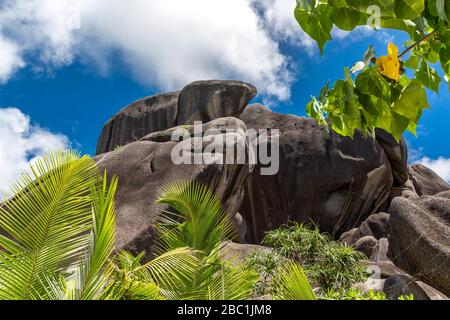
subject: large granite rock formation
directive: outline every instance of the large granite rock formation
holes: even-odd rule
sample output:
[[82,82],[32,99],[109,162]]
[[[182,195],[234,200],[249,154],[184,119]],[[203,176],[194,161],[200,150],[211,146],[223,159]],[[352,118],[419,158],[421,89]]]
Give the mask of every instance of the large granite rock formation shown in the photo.
[[[177,143],[170,141],[171,132],[162,132],[154,139],[150,136],[120,148],[115,151],[97,156],[95,160],[100,170],[106,170],[109,176],[116,175],[120,178],[115,201],[117,209],[117,242],[118,248],[128,250],[134,253],[146,252],[148,257],[152,253],[155,237],[154,224],[161,210],[168,209],[156,204],[161,188],[173,181],[199,181],[210,188],[223,204],[224,208],[231,218],[235,218],[243,197],[244,187],[252,168],[248,165],[207,163],[201,164],[188,164],[174,165],[170,154]],[[244,141],[240,135],[245,131],[245,124],[237,119],[230,118],[226,119],[219,119],[203,126],[203,130],[213,127],[221,129],[224,133],[226,128],[231,128],[237,130],[235,142]],[[191,147],[193,145],[194,137],[184,142]],[[187,125],[186,133],[191,129]],[[227,148],[222,153],[227,155]]]
[[[442,298],[446,296],[428,285],[435,287],[448,295],[450,291],[450,234],[450,185],[425,166],[407,166],[407,148],[404,139],[398,142],[382,130],[377,130],[375,139],[358,134],[352,139],[343,137],[317,125],[316,121],[291,115],[276,114],[263,105],[255,105],[245,108],[257,92],[253,86],[237,81],[199,81],[186,86],[182,91],[145,98],[126,107],[107,123],[99,140],[96,161],[100,169],[119,176],[119,187],[116,199],[118,214],[118,247],[137,253],[144,251],[150,256],[156,239],[154,224],[161,210],[167,209],[155,203],[161,188],[169,182],[183,180],[198,180],[209,186],[219,199],[239,230],[239,237],[233,240],[258,243],[266,233],[290,221],[315,223],[324,231],[336,236],[342,235],[341,242],[353,246],[366,253],[369,260],[386,274],[377,284],[393,298],[401,294],[411,292],[424,299]],[[249,164],[221,164],[214,161],[220,155],[227,154],[239,144],[249,151],[249,142],[261,147],[267,140],[248,141],[246,135],[247,129],[276,129],[280,131],[279,170],[275,175],[263,176],[260,169],[266,166],[259,162],[255,167]],[[173,134],[181,132],[190,139],[181,144],[192,150],[192,143],[198,142],[193,125],[194,121],[210,122],[201,127],[202,133],[209,132],[210,140],[202,141],[202,149],[217,137],[224,139],[231,136],[237,139],[222,151],[210,153],[209,160],[201,164],[174,164],[171,154],[174,148],[181,146],[173,141]],[[229,251],[241,254],[260,248],[249,245],[227,244]]]
[[275,176],[262,176],[257,169],[249,180],[244,201],[240,212],[247,221],[249,228],[248,240],[253,243],[260,241],[266,231],[272,230],[289,221],[313,222],[319,225],[322,230],[336,235],[358,226],[371,214],[379,211],[388,199],[393,182],[393,177],[390,163],[384,151],[373,139],[357,134],[353,140],[328,131],[325,127],[318,126],[316,121],[295,116],[274,113],[264,106],[256,105],[247,108],[241,117],[249,129],[280,129],[280,170]]
[[400,197],[394,199],[391,206],[390,227],[390,246],[394,263],[412,275],[420,279],[445,293],[446,295],[450,295],[450,191],[436,196],[424,196],[419,199],[408,199]]
[[199,81],[188,85],[180,92],[167,93],[145,98],[131,104],[112,117],[105,125],[101,134],[97,147],[97,154],[112,151],[116,148],[137,141],[149,133],[161,131],[180,125],[191,124],[195,121],[201,121],[205,123],[218,118],[239,116],[248,103],[256,94],[256,88],[248,84],[238,81]]

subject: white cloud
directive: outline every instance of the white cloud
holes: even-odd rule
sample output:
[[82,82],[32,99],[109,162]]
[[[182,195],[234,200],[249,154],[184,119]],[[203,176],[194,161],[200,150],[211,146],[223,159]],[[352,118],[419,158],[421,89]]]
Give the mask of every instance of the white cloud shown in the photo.
[[3,38],[0,33],[0,50],[1,54],[0,67],[0,84],[6,82],[15,71],[20,68],[24,66],[24,62],[19,55],[19,49],[16,44]]
[[422,164],[428,167],[434,171],[445,180],[449,182],[450,182],[450,159],[442,157],[440,157],[437,159],[431,159],[427,157],[425,157],[416,162]]
[[281,39],[295,45],[300,46],[307,50],[307,52],[311,54],[315,51],[317,51],[317,46],[314,40],[304,33],[300,28],[294,17],[295,2],[288,0],[251,0],[252,5],[261,12],[265,28],[271,32],[276,38]]
[[29,117],[16,108],[0,108],[0,151],[0,169],[0,200],[2,197],[2,193],[8,190],[11,183],[18,178],[23,171],[27,169],[29,162],[42,155],[53,150],[67,148],[69,143],[67,137],[59,134],[55,134],[37,125],[32,125]]
[[[135,79],[146,85],[158,87],[161,91],[177,89],[194,80],[218,78],[223,79],[230,78],[243,80],[256,85],[261,93],[270,99],[289,100],[296,66],[291,63],[291,58],[280,50],[280,44],[288,43],[302,49],[310,55],[318,53],[316,43],[301,30],[294,18],[295,0],[127,0],[0,0],[0,48],[2,55],[0,62],[0,81],[5,82],[19,69],[27,65],[37,71],[47,71],[79,61],[95,66],[98,72],[104,73],[119,65],[125,65]],[[364,28],[360,28],[351,34],[334,29],[333,37],[344,42],[374,36],[383,41],[389,41],[389,35],[382,31],[375,32]]]
[[308,48],[314,43],[301,32],[292,17],[295,1],[285,0],[234,0],[230,1],[214,0],[128,0],[4,0],[0,6],[0,34],[14,50],[9,60],[0,60],[0,70],[4,69],[3,76],[4,80],[11,76],[14,70],[23,66],[23,61],[38,70],[46,70],[72,63],[75,58],[96,63],[103,71],[120,62],[125,63],[135,78],[146,85],[154,85],[164,90],[178,89],[193,80],[215,78],[234,78],[254,83],[265,96],[281,100],[288,100],[293,79],[288,57],[282,54],[279,47],[280,41],[291,41]]
[[[0,31],[3,36],[9,39],[8,41],[13,42],[16,48],[15,54],[17,58],[22,60],[26,57],[34,63],[42,63],[49,67],[57,67],[70,64],[73,60],[76,41],[75,30],[71,18],[73,15],[74,8],[77,8],[78,0],[25,0],[21,1],[13,0],[5,0],[0,5]],[[0,65],[7,65],[7,62],[2,61]]]

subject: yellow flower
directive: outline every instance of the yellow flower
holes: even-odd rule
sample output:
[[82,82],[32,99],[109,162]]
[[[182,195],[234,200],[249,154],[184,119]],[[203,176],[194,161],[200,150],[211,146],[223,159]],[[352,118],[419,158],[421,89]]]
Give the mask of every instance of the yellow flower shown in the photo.
[[398,47],[393,44],[394,43],[389,43],[388,48],[388,56],[382,56],[376,60],[376,67],[378,72],[384,76],[390,79],[398,82],[400,78],[400,71],[401,65],[398,57],[399,51]]

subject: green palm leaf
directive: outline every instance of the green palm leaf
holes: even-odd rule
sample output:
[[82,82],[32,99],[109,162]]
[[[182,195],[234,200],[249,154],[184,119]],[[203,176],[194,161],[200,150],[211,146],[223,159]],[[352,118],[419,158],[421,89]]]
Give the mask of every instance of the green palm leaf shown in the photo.
[[316,296],[303,269],[296,264],[295,262],[291,262],[286,268],[286,269],[274,278],[275,298],[279,300],[317,300]]
[[82,300],[90,300],[98,298],[100,296],[105,285],[113,271],[113,265],[110,260],[115,249],[116,231],[116,213],[114,203],[114,198],[118,182],[117,177],[113,178],[108,186],[105,172],[103,179],[98,178],[94,180],[91,186],[92,208],[92,229],[89,243],[85,250],[85,257],[78,265],[73,277],[74,285],[72,286],[73,291],[70,295],[73,299]]
[[214,250],[208,258],[205,259],[209,260],[204,264],[203,277],[204,277],[203,300],[245,300],[251,297],[254,287],[259,279],[259,275],[255,272],[247,269],[240,265],[234,265],[227,261],[222,261],[219,257],[218,250]]
[[[192,283],[196,274],[200,268],[200,263],[197,252],[188,248],[179,248],[170,251],[162,255],[143,265],[140,265],[144,255],[142,254],[135,257],[127,252],[120,252],[115,259],[115,270],[113,274],[111,283],[106,291],[105,296],[109,299],[116,297],[123,299],[155,300],[164,298],[177,300],[187,296],[191,296]],[[149,295],[144,294],[145,286],[150,290]]]
[[184,247],[189,247],[204,252],[208,254],[222,241],[233,236],[233,227],[225,212],[223,210],[221,204],[210,190],[199,183],[195,182],[177,182],[171,184],[164,188],[161,196],[158,201],[159,204],[165,204],[176,210],[178,214],[167,212],[163,214],[158,225],[159,232],[161,235],[161,240],[165,251],[177,248]]
[[72,151],[59,151],[39,159],[32,165],[29,173],[25,173],[19,181],[12,187],[12,193],[0,208],[0,230],[6,233],[7,237],[0,237],[0,250],[4,251],[0,256],[0,299],[37,299],[45,293],[45,289],[42,285],[42,276],[64,270],[73,263],[79,260],[89,240],[87,233],[90,227],[91,209],[92,200],[89,195],[93,176],[98,173],[94,161],[88,157],[80,157]]

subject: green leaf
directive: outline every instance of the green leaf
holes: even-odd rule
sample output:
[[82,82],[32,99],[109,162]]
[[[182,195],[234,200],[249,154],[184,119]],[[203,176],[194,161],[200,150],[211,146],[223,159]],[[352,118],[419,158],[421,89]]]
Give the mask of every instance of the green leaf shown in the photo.
[[340,29],[346,31],[351,31],[355,29],[358,25],[365,24],[368,18],[367,14],[364,14],[355,10],[347,8],[337,8],[332,11],[330,17],[331,21]]
[[447,76],[450,75],[450,46],[445,46],[447,47],[443,47],[440,53],[440,56],[441,66]]
[[[69,151],[60,151],[45,156],[39,159],[32,165],[29,173],[23,174],[21,178],[13,187],[13,194],[0,207],[0,229],[9,235],[11,242],[4,248],[5,241],[1,241],[0,253],[0,299],[12,299],[31,300],[40,299],[45,292],[47,287],[46,279],[55,278],[54,274],[64,271],[71,265],[79,262],[88,243],[88,235],[91,225],[90,221],[92,200],[89,193],[93,180],[97,175],[97,169],[93,160],[88,157],[79,157],[76,153]],[[12,247],[13,251],[9,254],[3,250],[10,251]]]
[[389,83],[373,68],[369,68],[356,77],[355,83],[357,90],[361,93],[376,96],[388,100],[390,99],[390,90]]
[[450,14],[450,4],[448,1],[444,0],[429,0],[428,5],[429,10],[432,15],[441,19],[448,22],[448,18]]
[[423,0],[395,0],[395,5],[394,9],[395,13],[398,18],[411,20],[417,18],[425,9],[425,1]]
[[389,131],[389,133],[399,142],[403,134],[408,128],[410,124],[410,121],[405,117],[395,112],[392,112],[392,118],[391,125]]
[[[387,11],[391,11],[388,9],[393,9],[394,5],[394,0],[374,0],[370,1],[364,0],[345,0],[346,6],[364,13],[367,13],[369,7],[373,5],[380,7],[382,10],[382,14],[386,14]],[[330,4],[336,2],[334,1],[329,1],[328,1]]]
[[405,62],[405,66],[410,69],[415,70],[417,70],[419,68],[420,62],[420,58],[417,56],[413,55]]
[[368,127],[370,131],[374,131],[376,127],[383,129],[388,132],[391,132],[392,120],[391,106],[384,100],[375,96],[362,95],[360,98],[361,103],[363,106],[363,113]]
[[297,8],[307,10],[311,10],[315,8],[317,4],[317,1],[315,0],[297,0]]
[[393,111],[402,116],[413,122],[417,123],[419,119],[418,116],[418,110],[422,110],[426,108],[430,108],[424,87],[419,80],[412,80],[403,90],[398,100],[394,103],[393,107]]
[[319,5],[313,10],[306,10],[299,7],[295,8],[295,16],[299,24],[304,31],[313,39],[318,43],[320,50],[321,54],[323,54],[323,50],[325,45],[327,41],[332,40],[331,33],[333,27],[333,23],[329,19],[326,13],[327,7],[326,5]]
[[413,36],[415,31],[416,26],[412,21],[398,18],[394,18],[388,17],[386,18],[382,17],[381,20],[381,26],[382,28],[398,30],[408,32],[410,36]]
[[431,68],[426,62],[422,62],[421,65],[420,69],[416,71],[415,75],[417,79],[421,81],[424,86],[431,90],[436,92],[437,93],[439,92],[439,88],[442,80],[440,76],[438,74],[435,69]]
[[308,116],[312,118],[317,120],[319,125],[326,125],[326,123],[325,112],[323,108],[323,104],[321,102],[317,101],[315,97],[312,97],[312,99],[307,105],[306,112]]

